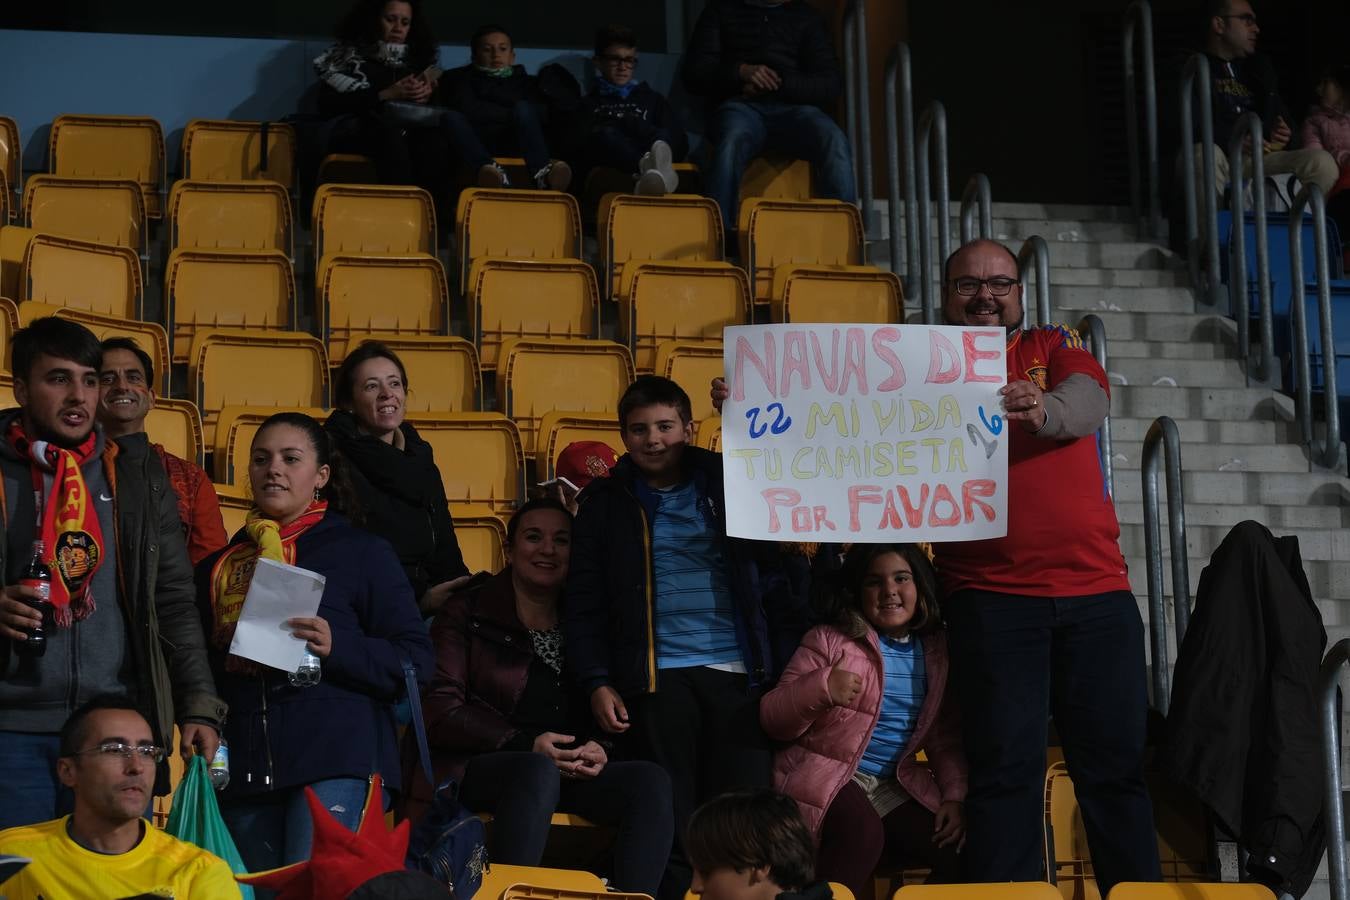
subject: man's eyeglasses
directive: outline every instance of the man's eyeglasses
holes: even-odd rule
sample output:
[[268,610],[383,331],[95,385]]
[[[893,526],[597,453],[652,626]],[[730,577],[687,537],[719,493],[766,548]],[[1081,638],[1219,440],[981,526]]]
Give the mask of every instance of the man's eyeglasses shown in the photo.
[[1257,24],[1257,19],[1255,15],[1251,13],[1245,13],[1241,14],[1227,14],[1220,17],[1226,19],[1236,19],[1241,21],[1248,26],[1253,26]]
[[73,755],[77,756],[91,754],[97,754],[102,757],[109,758],[116,756],[124,759],[130,759],[133,754],[138,754],[146,761],[151,761],[157,764],[165,758],[165,748],[148,744],[132,745],[121,742],[110,741],[82,751],[76,751]]
[[1021,283],[1017,280],[1004,277],[997,277],[989,279],[981,279],[970,277],[956,278],[951,282],[957,293],[963,296],[974,296],[978,294],[982,286],[987,286],[991,295],[999,297],[1008,295],[1012,289]]
[[638,61],[638,56],[632,56],[611,54],[607,54],[600,57],[603,61],[622,68],[636,68]]

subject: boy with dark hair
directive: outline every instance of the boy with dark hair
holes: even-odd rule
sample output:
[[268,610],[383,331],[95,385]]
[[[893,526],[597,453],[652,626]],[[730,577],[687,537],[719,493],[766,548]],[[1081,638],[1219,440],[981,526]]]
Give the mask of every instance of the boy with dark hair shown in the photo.
[[794,800],[770,790],[731,792],[707,802],[691,816],[684,842],[694,871],[692,891],[706,900],[769,900],[795,898],[806,900],[830,900],[832,894],[827,882],[813,883],[815,848],[811,835]]
[[534,186],[541,189],[566,190],[573,174],[566,162],[552,159],[544,132],[542,99],[535,78],[527,74],[523,65],[516,64],[512,39],[505,27],[494,24],[478,27],[470,40],[471,64],[444,72],[439,84],[441,101],[448,111],[441,116],[442,125],[462,163],[478,172],[478,184],[483,187],[509,187],[508,175],[492,158],[498,155],[523,155]]
[[639,61],[637,36],[632,29],[621,25],[607,25],[597,31],[593,61],[596,75],[591,91],[582,99],[578,119],[579,139],[578,162],[583,171],[598,167],[610,167],[635,176],[635,193],[659,196],[673,191],[679,186],[673,163],[684,158],[689,148],[684,129],[664,96],[636,76]]
[[[727,538],[720,455],[689,445],[693,427],[688,395],[670,379],[650,375],[637,378],[619,401],[619,424],[627,451],[608,476],[588,485],[574,526],[569,578],[561,616],[571,669],[590,696],[592,711],[601,728],[616,736],[632,729],[648,755],[669,772],[674,788],[676,830],[680,834],[698,801],[731,788],[769,786],[771,750],[758,722],[758,697],[801,637],[804,617],[791,599],[769,598],[783,583],[775,546]],[[680,898],[689,886],[691,870],[677,842],[660,889],[661,898]],[[804,592],[785,591],[784,598],[800,597]]]

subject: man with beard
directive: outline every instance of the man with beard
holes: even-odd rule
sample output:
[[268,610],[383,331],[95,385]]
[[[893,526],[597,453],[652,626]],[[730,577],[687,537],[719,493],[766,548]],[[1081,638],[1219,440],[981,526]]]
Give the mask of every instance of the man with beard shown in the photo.
[[[155,745],[168,746],[176,721],[181,733],[180,751],[186,758],[194,747],[209,760],[216,750],[226,707],[216,694],[205,649],[192,577],[174,497],[163,468],[144,440],[112,443],[94,421],[103,348],[91,331],[69,320],[50,317],[36,319],[13,337],[14,392],[20,408],[0,413],[0,489],[4,498],[0,550],[0,762],[0,828],[51,820],[71,809],[71,792],[57,780],[61,728],[73,711],[91,698],[117,689],[131,697],[150,724]],[[32,605],[40,596],[38,588],[18,583],[36,554],[52,575],[45,615]],[[40,626],[47,635],[41,655],[25,649],[29,633]],[[61,564],[77,547],[86,554],[79,572]],[[167,764],[158,767],[160,793],[168,790]]]

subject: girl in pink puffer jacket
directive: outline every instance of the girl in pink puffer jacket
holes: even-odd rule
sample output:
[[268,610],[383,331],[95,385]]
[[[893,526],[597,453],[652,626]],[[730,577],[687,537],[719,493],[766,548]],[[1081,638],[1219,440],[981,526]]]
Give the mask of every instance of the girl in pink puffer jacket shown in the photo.
[[[854,545],[845,560],[834,596],[834,624],[815,627],[806,635],[778,683],[761,701],[760,721],[771,739],[790,743],[775,755],[774,788],[794,798],[818,843],[817,878],[846,884],[859,900],[872,900],[872,874],[884,854],[928,865],[933,871],[930,881],[954,880],[956,853],[963,839],[967,772],[953,697],[947,693],[948,652],[939,617],[936,575],[926,555],[915,544]],[[928,768],[915,761],[920,749],[928,755]]]
[[1344,189],[1350,179],[1350,66],[1326,72],[1317,85],[1318,105],[1310,110],[1304,122],[1302,132],[1302,143],[1306,149],[1325,149],[1334,157],[1341,170],[1341,178],[1331,193]]

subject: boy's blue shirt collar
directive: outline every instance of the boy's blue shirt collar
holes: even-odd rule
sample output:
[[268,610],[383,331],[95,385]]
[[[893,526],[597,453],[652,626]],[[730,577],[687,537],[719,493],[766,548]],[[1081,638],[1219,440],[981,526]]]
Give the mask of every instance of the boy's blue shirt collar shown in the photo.
[[597,73],[595,84],[597,94],[602,97],[613,96],[625,99],[643,82],[635,79],[630,81],[623,85],[616,85]]

